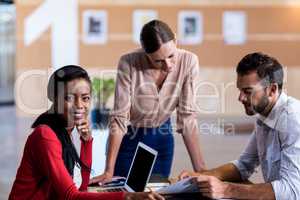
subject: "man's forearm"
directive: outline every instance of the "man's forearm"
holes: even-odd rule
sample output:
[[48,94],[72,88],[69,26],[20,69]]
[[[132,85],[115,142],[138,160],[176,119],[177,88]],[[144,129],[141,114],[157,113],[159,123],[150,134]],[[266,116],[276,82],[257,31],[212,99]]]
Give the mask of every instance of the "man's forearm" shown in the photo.
[[241,199],[256,200],[275,200],[275,195],[271,184],[270,183],[256,184],[249,185],[232,183],[224,183],[228,186],[225,194],[225,198]]
[[228,164],[223,165],[219,167],[213,169],[207,170],[200,174],[202,174],[214,176],[221,180],[221,181],[234,182],[242,182],[242,180],[240,174],[238,170],[232,163],[228,163]]

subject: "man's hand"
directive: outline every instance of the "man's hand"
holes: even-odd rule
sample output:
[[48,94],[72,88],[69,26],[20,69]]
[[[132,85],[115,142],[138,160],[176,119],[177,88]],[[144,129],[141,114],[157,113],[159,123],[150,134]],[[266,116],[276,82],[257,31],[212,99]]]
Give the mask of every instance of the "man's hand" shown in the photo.
[[182,171],[178,177],[179,180],[181,180],[185,178],[198,176],[202,174],[196,172],[192,172],[184,170],[185,171]]
[[228,198],[230,198],[230,194],[229,196],[228,193],[229,188],[227,183],[221,181],[217,178],[213,176],[201,175],[199,175],[199,176],[192,179],[193,183],[197,184],[198,188],[202,195],[213,199]]
[[154,192],[139,192],[135,193],[126,193],[125,196],[125,200],[164,200],[164,198],[158,194]]

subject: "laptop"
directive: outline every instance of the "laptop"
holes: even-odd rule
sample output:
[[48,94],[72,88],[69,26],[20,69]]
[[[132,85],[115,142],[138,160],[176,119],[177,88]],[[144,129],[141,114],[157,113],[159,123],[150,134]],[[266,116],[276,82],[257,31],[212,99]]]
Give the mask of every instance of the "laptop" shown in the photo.
[[122,186],[104,187],[96,190],[99,192],[116,192],[120,191],[131,192],[143,192],[149,180],[155,161],[157,157],[157,151],[148,146],[141,142],[139,142],[136,149],[135,154],[124,185]]

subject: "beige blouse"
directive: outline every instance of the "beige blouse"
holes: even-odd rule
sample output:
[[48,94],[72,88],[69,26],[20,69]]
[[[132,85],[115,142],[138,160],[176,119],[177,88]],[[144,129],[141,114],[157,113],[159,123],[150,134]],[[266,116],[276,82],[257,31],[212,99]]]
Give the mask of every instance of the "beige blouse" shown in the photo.
[[198,59],[196,55],[185,50],[177,49],[175,54],[176,58],[175,68],[168,74],[160,90],[159,91],[152,77],[152,70],[150,61],[143,50],[138,50],[124,55],[120,58],[118,66],[117,82],[116,83],[114,108],[111,113],[110,122],[110,128],[117,126],[121,129],[123,133],[127,133],[127,125],[130,124],[135,127],[157,127],[164,123],[176,108],[177,114],[177,132],[183,133],[185,129],[189,131],[197,126],[196,116],[197,112],[197,107],[195,102],[196,92],[196,82],[198,77],[199,69]]

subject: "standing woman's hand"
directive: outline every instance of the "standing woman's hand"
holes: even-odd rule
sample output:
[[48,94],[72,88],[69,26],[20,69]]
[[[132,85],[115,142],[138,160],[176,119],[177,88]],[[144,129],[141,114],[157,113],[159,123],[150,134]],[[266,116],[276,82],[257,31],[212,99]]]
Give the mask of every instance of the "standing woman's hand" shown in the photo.
[[113,174],[109,172],[107,172],[105,171],[104,173],[91,179],[90,178],[89,184],[91,184],[98,183],[99,185],[106,184],[104,183],[108,182],[112,181]]

